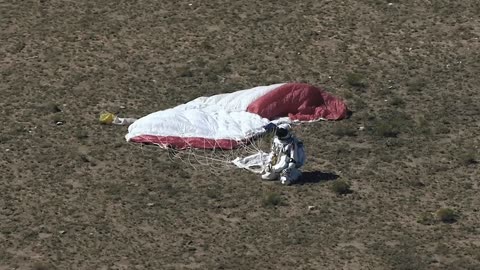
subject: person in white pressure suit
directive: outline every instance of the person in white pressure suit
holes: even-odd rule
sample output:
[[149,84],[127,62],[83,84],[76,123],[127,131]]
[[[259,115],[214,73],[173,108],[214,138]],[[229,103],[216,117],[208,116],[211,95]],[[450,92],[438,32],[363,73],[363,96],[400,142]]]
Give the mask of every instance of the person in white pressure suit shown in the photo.
[[289,124],[284,124],[277,127],[275,131],[275,136],[271,147],[271,151],[269,154],[270,163],[266,165],[262,177],[265,180],[275,180],[279,179],[282,184],[291,185],[298,181],[302,174],[299,168],[303,166],[305,162],[305,153],[302,141],[297,139],[291,132]]

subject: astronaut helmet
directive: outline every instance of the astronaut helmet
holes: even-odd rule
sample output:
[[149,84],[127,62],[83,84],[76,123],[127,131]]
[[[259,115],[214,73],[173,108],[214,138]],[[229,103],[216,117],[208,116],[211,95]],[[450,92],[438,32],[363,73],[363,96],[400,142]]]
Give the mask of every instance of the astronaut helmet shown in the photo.
[[278,139],[282,141],[287,140],[291,138],[290,125],[286,124],[280,124],[282,125],[278,125],[276,130],[275,131],[275,135]]

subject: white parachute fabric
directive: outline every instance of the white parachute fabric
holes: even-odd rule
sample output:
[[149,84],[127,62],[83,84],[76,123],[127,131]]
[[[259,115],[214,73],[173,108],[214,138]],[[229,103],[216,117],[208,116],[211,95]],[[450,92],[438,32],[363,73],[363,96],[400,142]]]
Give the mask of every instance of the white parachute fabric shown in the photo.
[[[135,121],[128,129],[128,133],[125,137],[127,141],[131,141],[133,138],[147,135],[152,137],[171,138],[200,138],[208,140],[225,140],[240,141],[248,139],[264,132],[263,126],[267,125],[271,121],[256,114],[252,113],[246,111],[247,107],[256,99],[284,84],[276,84],[274,85],[257,87],[226,94],[221,94],[209,97],[200,97],[189,102],[169,109],[152,113]],[[168,145],[156,142],[159,146],[168,147]]]
[[258,151],[257,153],[244,157],[238,157],[232,161],[233,164],[240,168],[242,168],[258,174],[262,173],[263,172],[266,165],[270,163],[271,159],[270,154],[262,151]]
[[247,112],[242,112],[228,111],[218,106],[213,105],[205,106],[193,106],[184,105],[167,110],[153,113],[142,118],[133,123],[129,128],[129,132],[126,137],[127,140],[144,134],[159,135],[167,137],[172,136],[189,138],[190,137],[199,137],[209,139],[224,139],[241,140],[250,137],[263,131],[263,126],[269,123],[268,119],[262,118],[258,115]]

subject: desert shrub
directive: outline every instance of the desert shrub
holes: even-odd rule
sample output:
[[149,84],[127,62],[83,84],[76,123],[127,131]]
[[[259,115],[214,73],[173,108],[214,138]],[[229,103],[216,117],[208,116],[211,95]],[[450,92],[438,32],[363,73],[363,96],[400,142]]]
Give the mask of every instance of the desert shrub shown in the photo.
[[339,180],[338,180],[333,182],[330,188],[332,191],[338,195],[343,195],[352,193],[352,189],[351,191],[350,186],[347,182]]
[[346,80],[349,85],[356,87],[360,87],[362,88],[367,86],[367,84],[365,78],[362,74],[351,72],[353,73],[348,73],[346,77]]
[[453,209],[449,208],[441,208],[436,212],[436,216],[438,220],[439,220],[446,223],[452,223],[456,221],[457,219],[457,215]]
[[267,192],[266,194],[265,192],[262,202],[263,206],[268,207],[278,206],[283,205],[285,204],[283,199],[280,194],[279,194],[275,192]]

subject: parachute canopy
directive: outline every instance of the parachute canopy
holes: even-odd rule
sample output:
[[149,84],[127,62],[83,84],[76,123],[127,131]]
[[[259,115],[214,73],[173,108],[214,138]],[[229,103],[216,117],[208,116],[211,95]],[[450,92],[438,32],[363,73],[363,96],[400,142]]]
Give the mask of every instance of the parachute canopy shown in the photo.
[[232,149],[246,144],[266,131],[265,127],[272,122],[281,120],[286,122],[297,121],[338,120],[346,118],[348,110],[346,104],[338,98],[318,87],[302,83],[285,83],[266,86],[262,86],[230,93],[216,95],[208,97],[200,97],[189,102],[169,109],[152,113],[139,119],[129,126],[126,140],[132,142],[156,144],[164,148],[171,148],[184,149],[189,148],[212,149]]

